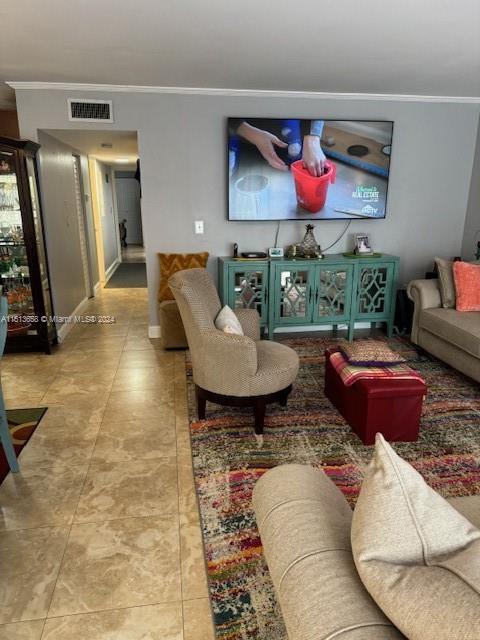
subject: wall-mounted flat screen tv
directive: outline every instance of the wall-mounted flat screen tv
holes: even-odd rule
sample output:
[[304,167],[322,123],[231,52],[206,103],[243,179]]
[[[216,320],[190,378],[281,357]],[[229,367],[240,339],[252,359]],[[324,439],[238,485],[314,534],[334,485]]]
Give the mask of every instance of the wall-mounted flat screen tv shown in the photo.
[[393,121],[248,118],[228,118],[228,131],[229,219],[237,221],[280,220],[363,219],[380,219],[385,217],[389,176]]

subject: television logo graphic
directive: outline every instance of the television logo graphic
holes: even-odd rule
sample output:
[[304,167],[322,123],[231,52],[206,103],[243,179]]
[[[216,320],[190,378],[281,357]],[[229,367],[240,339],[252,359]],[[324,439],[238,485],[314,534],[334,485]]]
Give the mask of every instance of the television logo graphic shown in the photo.
[[361,212],[369,215],[373,215],[378,213],[379,209],[377,208],[375,208],[370,205],[365,205],[361,210]]

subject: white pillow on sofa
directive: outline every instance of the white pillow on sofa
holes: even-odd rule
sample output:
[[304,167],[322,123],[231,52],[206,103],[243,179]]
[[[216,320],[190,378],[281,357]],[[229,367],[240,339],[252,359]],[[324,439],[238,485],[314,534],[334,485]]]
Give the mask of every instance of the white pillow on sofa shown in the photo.
[[353,516],[351,534],[352,549],[357,570],[366,588],[383,611],[410,640],[480,640],[480,531],[429,486],[412,466],[398,456],[380,434],[377,434],[374,457],[368,468]]
[[227,305],[225,305],[218,314],[215,320],[215,327],[220,330],[226,333],[230,333],[240,335],[244,335],[244,333],[240,322],[235,314],[231,308]]

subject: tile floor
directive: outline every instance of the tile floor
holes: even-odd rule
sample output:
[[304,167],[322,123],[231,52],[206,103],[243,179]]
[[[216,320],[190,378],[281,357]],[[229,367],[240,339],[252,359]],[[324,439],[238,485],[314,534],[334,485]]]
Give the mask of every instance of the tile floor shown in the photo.
[[113,325],[76,324],[54,355],[6,355],[2,361],[2,381],[7,408],[48,406],[48,411],[20,457],[21,474],[9,474],[0,487],[0,640],[214,640],[212,627],[197,506],[192,473],[183,353],[163,352],[157,341],[147,339],[147,294],[145,289],[104,289],[83,313],[116,316]]

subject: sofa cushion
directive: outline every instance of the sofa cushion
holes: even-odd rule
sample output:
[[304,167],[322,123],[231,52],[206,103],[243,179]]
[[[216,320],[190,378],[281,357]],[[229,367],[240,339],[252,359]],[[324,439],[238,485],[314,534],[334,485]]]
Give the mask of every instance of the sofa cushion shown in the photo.
[[430,487],[413,467],[399,457],[381,435],[377,434],[374,456],[367,470],[352,520],[352,548],[356,567],[365,586],[382,610],[410,640],[478,640],[480,636],[480,532],[452,506]]
[[471,355],[480,358],[480,312],[459,312],[454,309],[448,309],[437,308],[421,310],[419,320],[419,324],[420,328],[424,329],[465,351]]
[[270,574],[277,593],[290,640],[324,640],[331,638],[342,640],[395,640],[404,638],[379,609],[363,586],[353,563],[350,542],[351,509],[340,491],[322,471],[305,465],[291,464],[276,467],[268,471],[255,485],[253,501],[258,526]]
[[476,527],[480,529],[480,495],[472,495],[470,496],[462,496],[449,498],[447,501],[460,513]]
[[456,298],[456,293],[453,272],[453,261],[441,258],[435,258],[439,279],[439,283],[442,306],[445,308],[455,308]]
[[454,263],[453,270],[456,292],[456,307],[457,311],[467,312],[474,311],[480,311],[480,265],[458,261]]

